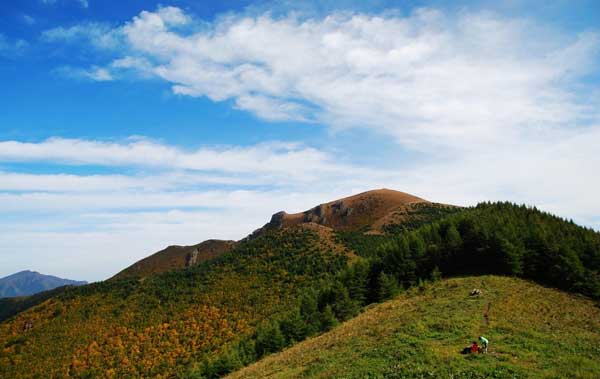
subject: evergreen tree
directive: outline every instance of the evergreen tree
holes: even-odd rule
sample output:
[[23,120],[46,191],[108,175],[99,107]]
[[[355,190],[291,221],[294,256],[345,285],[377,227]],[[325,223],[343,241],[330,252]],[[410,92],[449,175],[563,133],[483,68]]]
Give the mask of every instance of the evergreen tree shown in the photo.
[[256,351],[258,358],[271,353],[277,352],[284,348],[286,344],[285,338],[281,330],[278,322],[271,322],[263,327],[258,329],[256,333]]
[[300,310],[300,314],[305,323],[306,331],[306,335],[309,336],[317,333],[321,328],[321,323],[320,316],[318,308],[318,304],[316,296],[312,293],[305,293],[302,297],[301,301]]
[[349,293],[345,286],[340,282],[336,282],[332,288],[333,301],[332,306],[335,315],[338,320],[343,321],[355,316],[359,310],[359,305],[357,302],[350,298]]
[[320,315],[321,331],[328,331],[332,329],[333,327],[337,326],[339,322],[336,318],[331,306],[330,305],[326,305]]
[[353,265],[341,275],[341,279],[344,285],[348,290],[349,296],[361,306],[367,304],[368,286],[370,267],[369,263],[366,261],[359,261]]
[[399,293],[399,288],[397,280],[392,276],[389,275],[382,271],[378,276],[377,281],[378,292],[377,301],[383,301],[389,299],[393,297]]
[[304,340],[308,334],[306,325],[305,321],[301,316],[299,310],[294,310],[285,318],[280,322],[280,329],[288,345],[289,344],[293,344],[300,341]]

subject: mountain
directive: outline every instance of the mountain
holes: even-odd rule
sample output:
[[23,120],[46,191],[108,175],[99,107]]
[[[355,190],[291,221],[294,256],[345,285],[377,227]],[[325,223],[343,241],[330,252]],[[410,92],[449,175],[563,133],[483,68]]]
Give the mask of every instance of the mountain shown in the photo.
[[403,192],[386,189],[379,189],[362,193],[320,205],[301,213],[289,214],[284,211],[279,212],[273,215],[270,222],[263,227],[263,229],[279,229],[305,223],[315,223],[339,231],[359,231],[374,234],[381,234],[387,226],[401,224],[413,218],[415,213],[424,208],[450,208],[450,206],[432,203],[420,198]]
[[[141,263],[110,280],[62,290],[47,297],[38,297],[21,306],[18,313],[0,323],[0,377],[21,378],[46,377],[108,377],[128,378],[151,377],[217,378],[232,372],[305,339],[325,332],[403,291],[414,291],[442,278],[500,275],[526,279],[589,299],[600,299],[600,234],[534,208],[507,203],[482,203],[475,207],[464,208],[428,202],[412,195],[388,190],[378,190],[324,204],[302,213],[301,219],[296,215],[275,216],[262,228],[225,249],[192,264],[186,264],[194,251],[201,257],[199,246],[168,248],[150,260],[150,266]],[[444,314],[441,307],[435,314],[440,317],[440,333],[446,328],[459,330],[465,315],[454,319],[451,307]],[[580,334],[566,323],[562,325],[554,324],[557,335],[573,331],[583,341],[595,341],[598,331]],[[584,359],[599,359],[598,351],[582,350],[580,373],[594,368]],[[507,338],[530,343],[514,330],[494,329],[493,333],[507,333]],[[422,328],[416,323],[413,331],[418,334]],[[432,357],[432,373],[438,367]],[[403,377],[386,373],[383,377]],[[171,265],[178,258],[179,266]]]
[[215,258],[222,254],[231,250],[236,245],[236,241],[212,240],[208,240],[196,245],[190,246],[171,246],[137,262],[115,275],[113,279],[121,279],[129,277],[143,277],[168,271],[186,268],[199,264],[207,260]]
[[61,286],[70,285],[84,285],[88,282],[65,279],[49,275],[44,275],[34,271],[25,270],[5,277],[0,279],[0,298],[5,297],[14,297],[31,295],[36,293],[53,289]]
[[[384,234],[386,228],[426,222],[459,209],[458,207],[433,203],[403,192],[386,189],[379,189],[362,193],[320,205],[301,213],[289,214],[284,211],[274,214],[269,223],[252,234],[250,238],[270,231],[293,227],[308,227],[330,236],[332,232],[353,231],[371,234]],[[208,240],[192,246],[170,246],[137,262],[115,275],[112,279],[141,278],[155,274],[189,267],[217,257],[232,250],[238,241]],[[330,244],[335,245],[330,239]]]
[[[357,317],[318,337],[311,338],[277,354],[272,355],[229,376],[230,379],[299,378],[493,378],[600,378],[600,308],[590,300],[518,279],[493,276],[482,276],[444,280],[412,289],[393,299],[368,309]],[[490,340],[488,355],[461,356],[460,350],[479,335],[483,335]],[[481,290],[481,296],[468,296],[474,287]]]

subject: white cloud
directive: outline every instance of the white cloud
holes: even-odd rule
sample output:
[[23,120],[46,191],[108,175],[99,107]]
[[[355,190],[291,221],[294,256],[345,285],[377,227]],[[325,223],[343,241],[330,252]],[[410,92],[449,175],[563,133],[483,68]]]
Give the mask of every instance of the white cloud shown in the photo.
[[295,143],[272,142],[246,147],[206,147],[187,151],[144,139],[139,139],[124,143],[71,139],[54,138],[38,143],[25,143],[17,141],[0,141],[0,161],[9,162],[52,162],[70,165],[131,166],[204,171],[220,171],[230,173],[262,174],[283,176],[292,179],[317,177],[323,173],[330,173],[352,168],[335,162],[333,157],[322,151]]
[[[600,164],[600,157],[594,153],[600,136],[600,127],[587,129],[586,134],[545,141],[534,145],[520,146],[462,157],[457,160],[434,163],[415,162],[400,169],[381,170],[377,168],[337,163],[330,153],[296,144],[273,143],[247,147],[205,147],[187,151],[176,147],[142,139],[123,142],[101,142],[90,140],[52,139],[37,143],[10,141],[0,142],[0,162],[13,164],[42,161],[59,172],[68,172],[70,165],[89,165],[122,168],[122,174],[30,174],[0,171],[0,207],[4,215],[0,222],[0,267],[26,267],[35,256],[52,253],[57,258],[34,267],[44,272],[63,273],[69,276],[85,275],[85,279],[100,279],[111,275],[133,261],[171,244],[191,244],[210,238],[241,238],[266,222],[276,211],[298,212],[320,203],[369,189],[385,187],[406,191],[436,201],[462,205],[471,205],[484,200],[510,200],[538,205],[544,209],[598,228],[597,217],[600,212],[600,203],[596,201],[600,179],[580,172],[592,173]],[[28,255],[14,255],[13,251],[29,251]],[[81,258],[70,263],[72,254],[76,254]]]
[[98,49],[116,49],[122,46],[121,35],[121,30],[118,28],[113,28],[110,24],[95,22],[88,22],[67,27],[58,27],[46,30],[42,32],[41,37],[43,41],[56,43],[63,42],[73,43],[77,42],[94,47]]
[[114,79],[111,73],[107,69],[99,67],[93,67],[91,70],[83,72],[84,76],[94,81],[110,81],[114,80]]
[[105,69],[107,75],[123,69],[138,71],[147,77],[158,77],[170,83],[175,93],[188,96],[205,96],[215,101],[233,100],[236,107],[249,111],[266,120],[294,120],[324,123],[333,127],[364,127],[391,135],[406,147],[432,152],[444,148],[463,150],[467,146],[486,145],[500,139],[520,138],[525,133],[538,132],[600,118],[595,106],[582,92],[578,80],[595,69],[600,46],[600,36],[596,31],[570,35],[531,21],[505,18],[491,13],[445,13],[431,9],[420,9],[407,16],[335,13],[323,18],[303,18],[293,15],[276,18],[268,14],[253,17],[230,15],[202,24],[179,8],[159,7],[155,12],[143,11],[126,24],[112,28],[107,24],[90,23],[49,30],[42,35],[50,42],[84,40],[99,48],[112,49],[118,56]]
[[77,79],[81,79],[98,82],[104,82],[111,81],[115,80],[115,78],[109,69],[103,68],[104,67],[93,66],[87,69],[80,68],[69,66],[63,66],[53,70],[58,74],[70,78]]
[[[584,99],[578,98],[572,88],[575,80],[593,69],[592,63],[600,45],[597,32],[566,36],[527,21],[507,19],[486,13],[451,15],[428,9],[418,10],[408,17],[353,14],[335,14],[319,19],[301,19],[293,16],[274,18],[267,14],[257,17],[231,16],[219,19],[207,30],[192,33],[177,28],[194,22],[179,9],[170,7],[151,12],[144,11],[121,29],[129,43],[129,51],[146,57],[145,63],[154,62],[153,70],[144,64],[144,72],[151,71],[172,84],[174,93],[192,96],[206,96],[216,101],[234,99],[237,106],[268,120],[315,119],[333,126],[354,126],[369,127],[392,135],[405,145],[424,150],[434,150],[441,146],[461,147],[466,143],[487,143],[508,135],[518,135],[526,130],[546,129],[578,121],[583,110],[597,118],[597,114]],[[307,110],[314,114],[307,118]]]

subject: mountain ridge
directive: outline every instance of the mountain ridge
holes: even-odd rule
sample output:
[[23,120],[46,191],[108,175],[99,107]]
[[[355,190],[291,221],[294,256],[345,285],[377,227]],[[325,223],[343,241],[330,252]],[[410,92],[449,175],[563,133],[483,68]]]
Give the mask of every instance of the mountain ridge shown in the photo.
[[[447,208],[459,208],[452,205],[433,203],[419,197],[404,192],[383,188],[364,192],[321,204],[302,212],[292,214],[282,211],[273,214],[269,222],[246,237],[239,241],[210,239],[194,245],[186,246],[172,245],[138,261],[113,276],[110,280],[136,277],[141,278],[164,272],[181,269],[215,258],[231,250],[240,242],[270,231],[296,227],[311,228],[316,231],[320,230],[322,235],[328,237],[330,245],[337,245],[329,237],[331,233],[336,232],[354,230],[360,230],[365,233],[376,234],[385,234],[385,228],[391,225],[399,225],[412,219],[420,206]],[[334,246],[335,250],[340,250],[340,246]],[[190,265],[192,255],[196,257]],[[328,233],[323,228],[330,229]]]
[[[382,192],[378,189],[350,207],[360,211],[339,212],[338,200],[321,207],[325,219],[313,220],[315,207],[307,212],[307,219],[285,225],[269,224],[239,242],[230,250],[196,264],[141,276],[134,275],[62,290],[33,300],[0,324],[0,376],[13,378],[48,377],[117,377],[121,378],[162,377],[218,378],[305,339],[322,333],[406,289],[416,292],[426,282],[454,276],[501,275],[515,276],[600,300],[600,234],[535,208],[509,203],[481,203],[475,207],[463,208],[421,201],[401,196],[389,204],[378,200]],[[170,246],[185,260],[188,247]],[[394,214],[403,206],[407,212]],[[438,310],[435,316],[445,316]]]

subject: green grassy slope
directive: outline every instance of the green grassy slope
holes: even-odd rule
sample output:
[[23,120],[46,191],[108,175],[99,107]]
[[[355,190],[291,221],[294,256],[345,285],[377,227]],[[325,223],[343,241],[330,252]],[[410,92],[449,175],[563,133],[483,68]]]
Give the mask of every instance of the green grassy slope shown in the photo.
[[[448,279],[412,289],[392,300],[372,307],[360,315],[325,334],[305,341],[280,353],[268,357],[228,377],[232,379],[267,378],[544,378],[600,378],[600,309],[590,300],[518,279],[493,276]],[[461,355],[459,350],[481,333],[490,339],[490,349],[487,355]],[[469,293],[474,288],[482,288],[482,296],[470,298]],[[483,322],[483,312],[490,305],[488,326]]]

